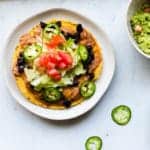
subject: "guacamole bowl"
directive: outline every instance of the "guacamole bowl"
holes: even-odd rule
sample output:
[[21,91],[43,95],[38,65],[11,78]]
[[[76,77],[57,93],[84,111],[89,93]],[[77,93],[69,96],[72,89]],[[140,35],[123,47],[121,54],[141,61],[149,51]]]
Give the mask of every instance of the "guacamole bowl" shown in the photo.
[[[142,33],[145,29],[144,28],[146,27],[140,27],[137,23],[137,28],[135,24],[132,24],[136,22],[136,20],[133,20],[133,19],[137,19],[137,17],[140,21],[141,13],[137,13],[142,7],[146,4],[150,4],[149,1],[150,0],[131,0],[128,5],[128,6],[126,14],[126,25],[129,38],[129,40],[130,40],[132,44],[139,53],[145,57],[149,59],[150,59],[150,53],[146,51],[148,49],[149,51],[149,47],[144,50],[144,44],[146,45],[147,44],[149,43],[149,39],[147,39],[144,37],[147,41],[146,42],[148,43],[143,43],[141,44],[139,40],[142,40],[143,36]],[[138,29],[141,28],[142,32],[139,29],[139,34],[137,29]],[[131,19],[132,19],[132,23],[131,24]],[[134,15],[134,18],[133,17]]]

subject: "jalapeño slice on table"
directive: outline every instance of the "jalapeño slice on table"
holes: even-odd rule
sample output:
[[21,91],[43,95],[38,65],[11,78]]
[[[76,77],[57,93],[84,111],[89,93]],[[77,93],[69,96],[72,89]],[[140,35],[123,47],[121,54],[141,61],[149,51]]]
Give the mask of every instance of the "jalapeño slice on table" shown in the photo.
[[49,102],[54,102],[59,101],[61,97],[61,93],[58,89],[54,88],[49,88],[45,89],[45,90],[43,94],[44,94],[44,100],[48,101]]
[[34,45],[27,46],[24,51],[23,54],[23,55],[25,59],[25,60],[30,61],[34,60],[36,58],[40,55],[42,51],[42,47],[41,46],[37,44],[32,44]]
[[102,146],[102,142],[103,143],[101,138],[97,136],[91,136],[93,137],[89,137],[86,142],[85,145],[86,150],[101,150]]
[[96,90],[96,86],[94,82],[92,81],[89,81],[85,82],[81,85],[80,90],[81,95],[85,98],[89,98],[94,94]]
[[47,24],[47,25],[44,29],[43,36],[44,34],[44,38],[48,40],[51,39],[52,36],[60,33],[60,29],[58,25],[54,23],[49,23],[51,24]]
[[111,115],[114,122],[115,122],[119,125],[125,125],[130,121],[131,117],[131,110],[128,106],[122,105],[115,107],[112,111]]

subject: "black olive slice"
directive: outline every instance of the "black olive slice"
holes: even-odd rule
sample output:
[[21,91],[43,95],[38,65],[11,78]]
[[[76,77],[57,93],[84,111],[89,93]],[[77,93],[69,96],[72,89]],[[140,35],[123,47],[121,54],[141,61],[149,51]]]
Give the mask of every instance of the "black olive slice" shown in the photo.
[[84,30],[83,29],[82,24],[78,24],[77,27],[77,32],[80,33]]
[[61,25],[61,21],[57,21],[56,23],[60,28],[62,24]]
[[63,100],[63,105],[67,108],[71,107],[71,101],[67,100]]
[[24,67],[25,66],[22,65],[18,66],[18,71],[19,73],[23,73],[24,71]]
[[41,28],[43,29],[48,25],[46,23],[41,21],[40,24]]

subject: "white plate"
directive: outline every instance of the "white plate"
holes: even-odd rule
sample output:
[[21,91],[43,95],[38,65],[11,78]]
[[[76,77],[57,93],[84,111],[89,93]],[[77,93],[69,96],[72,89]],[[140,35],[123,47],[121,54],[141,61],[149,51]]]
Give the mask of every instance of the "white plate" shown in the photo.
[[[31,17],[18,25],[12,32],[7,40],[6,45],[4,50],[5,52],[4,56],[5,60],[5,76],[7,85],[13,97],[24,107],[31,112],[41,117],[53,120],[63,120],[72,119],[81,115],[87,112],[95,106],[100,100],[103,95],[107,89],[112,79],[114,73],[115,67],[115,60],[114,55],[113,48],[107,36],[103,30],[98,26],[94,23],[85,17],[75,12],[68,10],[60,8],[56,8],[48,10],[47,10]],[[103,72],[99,80],[96,82],[97,88],[96,92],[93,97],[79,105],[76,106],[69,109],[63,110],[53,110],[42,108],[31,103],[22,95],[21,94],[16,85],[12,72],[11,67],[12,55],[16,45],[17,45],[20,36],[24,33],[25,33],[35,25],[39,23],[41,21],[43,21],[51,19],[51,18],[66,19],[70,20],[74,22],[80,23],[92,33],[102,48],[103,57],[104,61],[104,67]]]

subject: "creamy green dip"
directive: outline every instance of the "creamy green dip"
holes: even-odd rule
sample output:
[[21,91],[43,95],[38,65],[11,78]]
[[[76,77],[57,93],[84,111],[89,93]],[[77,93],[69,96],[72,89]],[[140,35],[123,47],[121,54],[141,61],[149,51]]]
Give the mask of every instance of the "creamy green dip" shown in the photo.
[[143,6],[140,10],[135,13],[132,17],[130,23],[131,21],[131,25],[134,37],[140,49],[145,53],[150,55],[150,4],[147,4]]

